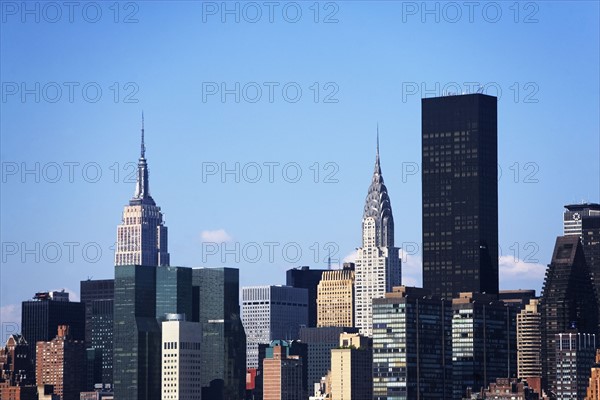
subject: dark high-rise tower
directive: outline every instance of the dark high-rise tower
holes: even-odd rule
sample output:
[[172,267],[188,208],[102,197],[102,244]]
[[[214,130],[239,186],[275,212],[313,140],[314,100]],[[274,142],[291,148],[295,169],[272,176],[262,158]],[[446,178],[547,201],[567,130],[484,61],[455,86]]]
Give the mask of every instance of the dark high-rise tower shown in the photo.
[[156,268],[156,317],[159,322],[165,320],[166,314],[184,314],[187,321],[192,321],[192,269],[184,267],[165,266]]
[[452,306],[450,301],[431,296],[429,291],[421,288],[400,286],[394,288],[392,292],[386,293],[385,298],[373,299],[373,398],[378,400],[397,399],[422,399],[451,400],[453,387],[452,372]]
[[114,326],[113,377],[115,398],[133,400],[156,400],[160,399],[161,379],[161,330],[156,318],[156,267],[133,265],[131,266],[115,266],[114,315]]
[[85,343],[88,350],[88,356],[94,357],[92,362],[96,367],[87,366],[91,371],[87,384],[89,390],[96,383],[112,384],[113,373],[112,368],[113,336],[114,279],[96,280],[90,280],[80,281],[81,302],[85,304]]
[[286,271],[286,285],[289,286],[299,288],[304,288],[308,290],[308,327],[316,327],[317,323],[317,290],[323,274],[327,270],[319,270],[311,269],[307,266],[302,266],[296,268],[290,269]]
[[122,222],[117,229],[117,241],[115,255],[115,265],[170,266],[167,237],[167,228],[164,224],[161,209],[156,204],[149,191],[149,179],[147,163],[145,156],[144,129],[143,114],[142,116],[141,143],[141,151],[139,160],[136,187],[134,197],[129,201],[129,205],[124,207]]
[[29,347],[29,351],[32,356],[32,360],[35,368],[36,360],[35,354],[36,344],[39,341],[50,341],[55,337],[59,325],[69,325],[71,335],[74,340],[79,340],[83,341],[85,337],[85,308],[83,303],[69,301],[69,294],[65,292],[52,291],[54,292],[37,292],[32,300],[22,302],[22,334]]
[[218,400],[240,399],[244,396],[245,388],[246,364],[246,337],[240,316],[239,295],[239,270],[232,268],[201,268],[192,270],[192,276],[191,280],[193,293],[192,316],[191,320],[201,323],[202,335],[200,352],[201,362],[200,378],[202,389],[202,398]]
[[[565,210],[563,218],[564,228],[564,235],[575,235],[581,238],[583,249],[587,264],[595,284],[596,294],[598,298],[599,310],[600,313],[600,204],[590,203],[583,203],[581,204],[565,205]],[[600,315],[599,317],[599,325],[600,323]]]
[[422,99],[422,202],[423,280],[424,288],[431,290],[433,294],[449,298],[464,292],[498,293],[498,202],[497,177],[497,97],[480,94],[469,94]]
[[595,290],[585,258],[580,238],[576,235],[569,235],[557,238],[551,262],[547,267],[540,304],[542,323],[542,387],[547,390],[556,391],[556,368],[557,364],[556,345],[556,335],[575,330],[580,333],[596,333],[598,325],[598,306],[596,301]]

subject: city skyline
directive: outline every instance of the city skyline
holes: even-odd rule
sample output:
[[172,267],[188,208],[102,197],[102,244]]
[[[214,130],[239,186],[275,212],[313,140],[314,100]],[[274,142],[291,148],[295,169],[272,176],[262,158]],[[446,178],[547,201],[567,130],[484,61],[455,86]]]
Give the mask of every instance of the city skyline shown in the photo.
[[[137,176],[142,179],[141,184],[138,178],[135,184],[135,194],[130,202],[129,206],[125,206],[125,209],[131,208],[131,203],[136,201],[136,199],[147,195],[153,206],[154,201],[147,190],[143,189],[147,186],[148,176],[147,165],[144,156],[145,149],[144,140],[143,114],[142,116],[142,154],[138,162],[138,169]],[[413,263],[413,275],[408,276],[409,282],[402,281],[402,285],[418,287],[422,287],[423,283],[422,278],[422,264],[419,258],[418,271],[415,271],[415,266]],[[334,265],[327,265],[310,263],[309,265],[312,269],[332,267],[333,270],[342,270],[342,261],[356,261],[355,254],[351,253],[342,258]],[[231,242],[227,232],[223,230],[216,230],[210,232],[214,240],[225,244]],[[235,263],[224,264],[206,265],[207,264],[192,265],[191,268],[198,268],[209,267],[213,268],[226,267],[236,267],[242,269]],[[264,285],[285,285],[285,273],[277,278],[277,281],[264,282]],[[30,287],[31,291],[58,290],[62,290],[66,287],[59,287],[51,289],[44,287]],[[401,259],[414,261],[413,255],[409,253],[407,254],[402,251],[405,249],[400,249]],[[376,134],[377,141],[377,152],[376,171],[379,165],[379,127]],[[71,300],[79,301],[80,293],[69,289],[66,290],[74,298]],[[536,296],[541,296],[541,286],[543,283],[543,278],[538,283],[538,287],[533,287],[536,291]],[[524,261],[515,257],[509,257],[515,260],[513,263],[507,263],[517,266]],[[299,263],[297,264],[287,264],[285,268],[293,268],[305,264]],[[546,271],[546,266],[539,263],[531,263],[537,266],[543,265],[542,274]],[[501,285],[500,289],[517,289],[515,286],[510,286],[502,287]],[[240,282],[240,294],[243,286],[252,286]],[[415,275],[420,275],[421,281],[415,280]],[[166,231],[166,227],[161,223],[160,228]],[[237,257],[245,258],[239,251]],[[96,278],[109,278],[112,276],[109,275]],[[75,278],[84,280],[83,275]],[[502,281],[502,269],[500,269],[500,278]],[[567,205],[566,204],[560,207],[562,211]],[[557,218],[558,223],[562,223],[561,218]],[[559,236],[563,233],[559,231],[555,236]],[[226,257],[230,257],[231,254],[224,253]],[[410,242],[408,246],[412,246],[415,242]],[[527,287],[523,286],[518,289],[525,289]],[[167,253],[167,260],[169,260],[169,253]],[[215,243],[211,241],[206,243]],[[298,243],[293,241],[289,243]],[[403,264],[401,268],[403,273]],[[160,207],[156,207],[160,211]],[[583,199],[581,204],[584,204]],[[122,224],[118,226],[121,228]]]
[[[492,37],[490,43],[465,38],[468,45],[448,51],[438,48],[433,40],[452,26],[409,21],[439,57],[469,58],[468,44],[499,48],[490,61],[499,63],[486,74],[479,73],[489,65],[481,60],[459,73],[456,67],[420,73],[391,53],[381,52],[381,78],[372,75],[378,70],[360,63],[359,88],[354,90],[334,59],[324,59],[324,70],[284,75],[270,69],[264,74],[217,73],[218,63],[205,70],[206,81],[301,81],[306,96],[314,94],[308,87],[314,82],[335,81],[339,87],[339,104],[292,104],[282,101],[257,105],[214,102],[191,101],[192,93],[179,94],[177,99],[187,104],[179,110],[164,106],[163,93],[171,93],[181,81],[169,74],[153,89],[149,79],[156,73],[175,70],[171,63],[150,65],[147,46],[117,51],[119,58],[135,59],[125,73],[91,70],[89,75],[76,74],[72,68],[59,75],[54,64],[44,71],[33,65],[25,69],[13,56],[2,59],[5,81],[60,80],[111,82],[103,87],[105,97],[114,94],[107,86],[134,80],[140,89],[138,104],[89,103],[82,101],[61,104],[3,101],[2,133],[19,132],[23,135],[2,136],[3,166],[58,163],[63,169],[62,181],[52,185],[46,175],[37,184],[32,176],[6,175],[2,193],[2,242],[22,244],[80,242],[74,263],[68,260],[68,248],[63,246],[59,262],[34,261],[34,256],[3,250],[0,303],[2,323],[16,319],[20,302],[38,291],[64,288],[77,295],[78,282],[89,276],[107,278],[112,276],[114,228],[125,200],[131,197],[132,183],[125,179],[135,161],[140,111],[145,108],[154,194],[160,201],[170,229],[172,265],[217,267],[225,265],[240,268],[241,286],[283,283],[285,269],[301,265],[325,269],[329,252],[325,244],[334,242],[340,262],[360,243],[360,212],[364,197],[364,183],[370,176],[375,123],[380,122],[388,188],[395,204],[397,244],[420,244],[419,105],[424,81],[427,90],[451,82],[498,82],[504,91],[499,101],[499,162],[502,172],[499,184],[500,244],[505,263],[500,265],[500,288],[517,288],[516,271],[525,271],[522,288],[540,289],[555,237],[561,234],[563,205],[581,201],[598,202],[595,145],[582,146],[576,143],[597,142],[597,90],[595,52],[589,66],[579,64],[574,85],[549,79],[557,72],[549,62],[549,54],[534,62],[525,55],[559,18],[563,23],[551,37],[564,36],[573,24],[586,27],[567,37],[583,46],[576,50],[558,43],[566,58],[576,58],[597,44],[597,25],[590,21],[598,6],[590,10],[579,5],[570,16],[561,15],[559,4],[540,4],[539,24],[527,25],[503,21],[495,26],[480,20],[473,25],[489,34],[495,30],[508,33],[505,44]],[[300,243],[305,257],[294,263],[279,255],[274,262],[236,263],[231,255],[222,263],[220,253],[203,260],[202,243],[228,240],[229,245],[270,242]],[[275,162],[300,164],[304,177],[296,184],[284,181],[280,173],[273,185],[264,179],[268,170],[263,166],[263,181],[253,184],[245,180],[221,182],[220,172],[202,177],[202,169],[222,164]],[[314,27],[309,40],[322,33],[335,40],[334,57],[348,50],[332,32],[348,33],[356,23],[360,4],[341,4],[340,24]],[[581,153],[569,163],[552,164],[565,147],[543,138],[567,130]],[[232,28],[216,45],[220,46],[248,32],[248,25],[209,23],[199,33],[223,33],[221,28]],[[117,27],[143,36],[159,17],[154,5],[143,5],[139,25]],[[422,287],[419,250],[403,264],[404,283]],[[521,72],[517,77],[500,72],[502,66],[515,68],[517,63],[500,62],[500,54],[514,43],[517,35],[525,42],[513,50]],[[81,178],[81,165],[97,161],[104,177],[95,184]],[[98,243],[104,253],[95,264],[82,258],[80,250],[85,243]],[[70,32],[68,25],[38,26],[39,30],[54,40]],[[3,25],[5,37],[32,37],[27,26]],[[390,17],[381,17],[381,32],[400,38],[406,26],[392,28]],[[294,34],[291,25],[277,25],[280,36],[268,48],[275,49]],[[538,84],[537,103],[523,103],[526,82]],[[183,64],[186,86],[201,87],[191,68],[195,63]],[[74,182],[68,182],[68,171],[62,162],[80,162]],[[98,43],[98,55],[82,51],[94,60],[110,51],[111,33],[108,44]],[[403,101],[401,88],[415,83],[420,92]],[[265,221],[251,211],[267,206],[272,217]],[[32,59],[43,60],[56,46],[44,51],[35,44],[31,50],[40,52]],[[13,44],[2,41],[7,55],[21,54]],[[462,36],[472,32],[467,21],[455,26]],[[384,35],[374,51],[396,43]],[[302,114],[315,115],[317,124],[297,121]],[[432,56],[401,40],[427,62]],[[515,90],[510,88],[516,81],[521,91],[519,102],[514,101]],[[259,35],[273,33],[269,25],[256,28]],[[99,36],[88,28],[82,35],[97,41]],[[315,241],[319,245],[318,263],[310,247]],[[172,19],[179,4],[159,18]],[[314,163],[318,162],[319,182],[314,184]],[[245,127],[255,117],[273,117]],[[32,209],[31,213],[7,213],[21,208]],[[375,59],[373,51],[362,52],[364,58]],[[558,183],[569,182],[569,191],[563,191]],[[229,117],[240,112],[240,121],[232,122]],[[335,170],[333,177],[339,182],[323,182]],[[283,46],[284,55],[291,57],[295,53]],[[558,118],[553,127],[542,121]],[[372,38],[368,36],[353,39],[363,43]],[[535,70],[542,62],[549,72]],[[394,82],[397,73],[409,77]],[[527,175],[539,182],[525,183]],[[373,98],[372,104],[365,104],[362,98]],[[27,281],[29,276],[39,276],[36,282]],[[565,104],[574,99],[579,108]],[[530,40],[519,34],[531,31]],[[156,44],[162,49],[166,44],[163,39]],[[293,41],[297,48],[311,49]],[[6,285],[12,280],[26,284]],[[203,118],[193,116],[199,108]],[[553,114],[560,109],[568,116]],[[25,117],[32,113],[40,118]]]

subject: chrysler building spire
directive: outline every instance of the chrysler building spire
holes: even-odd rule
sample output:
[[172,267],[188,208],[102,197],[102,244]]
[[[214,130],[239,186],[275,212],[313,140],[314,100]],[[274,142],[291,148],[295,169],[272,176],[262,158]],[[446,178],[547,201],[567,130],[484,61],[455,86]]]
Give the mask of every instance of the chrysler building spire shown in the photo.
[[358,249],[355,272],[356,276],[355,285],[356,289],[355,312],[356,325],[360,330],[362,335],[372,336],[372,299],[377,298],[383,298],[386,292],[391,292],[393,287],[401,284],[401,263],[399,249],[394,246],[394,225],[390,199],[383,178],[381,170],[379,148],[379,130],[377,126],[377,139],[375,167],[365,203],[362,224],[362,247]]
[[394,224],[390,199],[383,178],[380,164],[379,145],[379,133],[377,128],[377,136],[376,159],[372,181],[367,194],[363,216],[363,224],[368,217],[374,218],[375,228],[372,235],[365,231],[363,225],[363,246],[370,244],[377,246],[385,246],[390,247],[394,246]]

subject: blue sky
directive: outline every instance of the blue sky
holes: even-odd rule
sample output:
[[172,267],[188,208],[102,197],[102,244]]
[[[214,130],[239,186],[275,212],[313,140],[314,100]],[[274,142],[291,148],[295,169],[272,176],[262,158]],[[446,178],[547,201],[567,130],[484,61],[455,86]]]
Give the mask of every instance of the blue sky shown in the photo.
[[41,290],[67,288],[77,299],[80,279],[113,277],[113,244],[122,209],[135,191],[128,176],[139,154],[140,115],[144,110],[151,193],[166,215],[172,266],[238,266],[243,285],[284,283],[286,269],[298,265],[325,267],[330,251],[334,262],[348,257],[359,244],[362,210],[373,168],[376,126],[379,122],[383,174],[390,193],[396,224],[396,245],[404,247],[404,283],[420,285],[421,200],[420,169],[420,97],[470,91],[476,81],[488,94],[499,95],[499,203],[502,288],[541,288],[545,266],[549,261],[556,236],[561,234],[564,203],[600,200],[599,83],[599,7],[597,2],[480,2],[470,11],[463,3],[379,2],[276,2],[272,15],[264,3],[228,3],[229,15],[221,2],[153,2],[81,3],[72,11],[63,3],[29,3],[31,14],[18,2],[2,3],[1,46],[1,150],[2,168],[1,217],[2,253],[0,305],[2,322],[17,321],[21,302]]

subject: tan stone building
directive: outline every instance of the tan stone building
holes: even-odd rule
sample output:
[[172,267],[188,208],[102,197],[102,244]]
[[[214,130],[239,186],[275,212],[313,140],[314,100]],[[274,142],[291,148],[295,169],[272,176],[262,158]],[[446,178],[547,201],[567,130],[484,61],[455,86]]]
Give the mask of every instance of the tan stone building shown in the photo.
[[331,350],[331,400],[356,400],[371,399],[373,383],[372,378],[372,343],[370,338],[354,333],[342,333],[340,336],[340,348]]
[[323,274],[317,290],[317,327],[354,327],[354,283],[355,277],[354,268],[354,264],[346,263],[343,270],[337,270],[325,271]]
[[517,316],[517,369],[518,377],[524,380],[535,390],[541,394],[541,378],[542,374],[541,355],[542,338],[541,335],[541,315],[538,309],[539,299],[531,299],[522,311]]
[[60,397],[61,400],[79,400],[80,396],[80,392],[84,389],[86,369],[85,368],[85,346],[83,341],[72,340],[69,336],[69,327],[66,325],[59,325],[57,337],[48,342],[37,342],[36,347],[36,382],[38,387],[46,385],[52,385],[54,389],[54,394]]
[[586,395],[585,400],[600,400],[600,350],[596,351],[595,365],[591,369],[591,375],[589,379],[589,382]]

